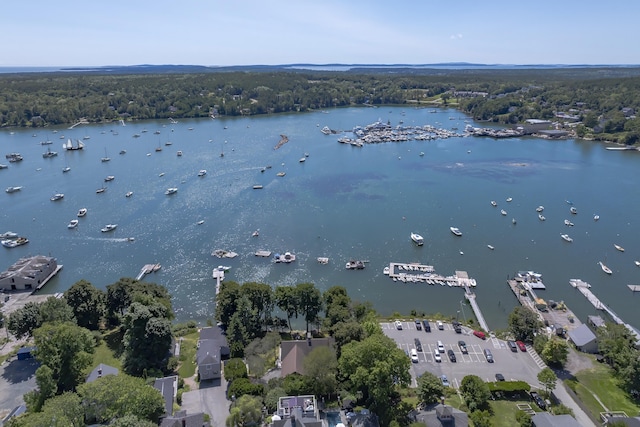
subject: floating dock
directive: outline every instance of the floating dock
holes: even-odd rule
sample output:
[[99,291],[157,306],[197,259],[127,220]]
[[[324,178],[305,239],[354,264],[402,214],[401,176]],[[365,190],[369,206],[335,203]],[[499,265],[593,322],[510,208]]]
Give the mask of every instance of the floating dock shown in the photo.
[[220,291],[221,283],[224,279],[224,269],[217,267],[213,269],[212,276],[216,281],[216,291],[215,289],[216,296],[218,295]]
[[436,274],[433,266],[416,263],[401,263],[391,262],[388,267],[389,271],[389,277],[394,281],[400,281],[406,283],[425,283],[431,285],[437,285],[455,287],[476,287],[476,280],[469,278],[466,272],[458,272],[453,276],[444,276]]
[[263,250],[257,250],[254,255],[260,257],[270,257],[272,253],[271,251]]
[[158,272],[156,271],[160,270],[161,266],[160,264],[145,264],[147,265],[143,266],[139,273],[136,277],[135,279],[137,280],[141,280],[144,276],[153,272]]
[[627,285],[628,288],[633,292],[640,292],[640,285]]

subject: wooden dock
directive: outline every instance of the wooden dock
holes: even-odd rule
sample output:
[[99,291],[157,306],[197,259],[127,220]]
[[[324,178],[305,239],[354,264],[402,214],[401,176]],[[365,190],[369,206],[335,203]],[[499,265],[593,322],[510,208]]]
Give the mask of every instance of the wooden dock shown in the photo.
[[48,281],[54,277],[63,267],[63,265],[59,264],[53,272],[48,276],[39,284],[37,286],[33,291],[32,293],[34,293],[44,287]]
[[158,272],[156,271],[160,270],[161,266],[160,264],[147,264],[142,267],[142,268],[138,274],[135,279],[137,280],[141,280],[144,276],[153,272]]
[[430,265],[425,265],[417,263],[401,263],[391,262],[388,268],[389,270],[388,275],[394,281],[400,281],[406,283],[425,283],[431,285],[437,285],[453,287],[475,287],[476,283],[474,279],[469,278],[466,272],[456,271],[456,274],[452,276],[443,276],[435,273],[434,267]]
[[271,251],[265,250],[257,250],[254,255],[260,257],[270,257],[272,253]]

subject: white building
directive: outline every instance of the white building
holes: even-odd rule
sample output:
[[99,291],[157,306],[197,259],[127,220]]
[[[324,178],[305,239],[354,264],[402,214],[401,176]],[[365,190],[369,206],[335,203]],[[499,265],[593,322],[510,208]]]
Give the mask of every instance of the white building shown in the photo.
[[56,258],[40,255],[31,257],[21,258],[4,272],[0,273],[0,289],[5,290],[23,290],[36,289],[42,286],[62,268],[62,265],[58,266]]

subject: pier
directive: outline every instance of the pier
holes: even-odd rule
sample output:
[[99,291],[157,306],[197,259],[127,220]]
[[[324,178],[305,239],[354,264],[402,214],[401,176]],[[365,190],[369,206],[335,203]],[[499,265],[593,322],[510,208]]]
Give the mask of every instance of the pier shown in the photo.
[[159,264],[146,264],[146,265],[142,267],[142,268],[138,274],[135,279],[137,280],[141,280],[144,276],[153,272],[157,272],[161,267],[161,265]]
[[[456,276],[464,288],[465,292],[464,296],[469,302],[472,309],[480,327],[485,331],[489,332],[491,331],[484,317],[476,300],[476,297],[470,286],[470,280],[466,271],[456,271]],[[475,281],[473,281],[473,282],[475,286]]]
[[[453,276],[444,276],[436,274],[434,266],[415,263],[402,263],[390,262],[388,269],[388,275],[394,281],[400,281],[406,283],[425,283],[431,285],[437,285],[453,287],[475,287],[476,283],[474,279],[469,278],[466,272],[458,272]],[[385,268],[385,275],[387,273]]]
[[48,276],[36,287],[32,293],[32,294],[44,287],[50,279],[52,279],[63,267],[63,265],[57,265],[54,271]]
[[627,285],[628,288],[633,292],[640,292],[640,285]]
[[216,287],[215,292],[216,296],[220,293],[221,283],[224,279],[224,268],[218,267],[217,267],[213,269],[212,276],[216,281]]

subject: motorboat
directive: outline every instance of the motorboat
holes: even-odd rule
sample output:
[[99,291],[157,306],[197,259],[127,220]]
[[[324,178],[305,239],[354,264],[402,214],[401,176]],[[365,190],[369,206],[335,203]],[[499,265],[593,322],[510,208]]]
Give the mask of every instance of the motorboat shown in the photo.
[[72,219],[67,226],[67,228],[71,229],[76,228],[79,222],[77,219]]
[[252,233],[252,237],[257,237],[259,236],[259,232],[260,231],[256,230]]
[[50,158],[54,157],[58,155],[58,153],[54,151],[51,151],[49,147],[46,152],[42,154],[43,158]]
[[4,240],[5,239],[10,239],[17,238],[18,236],[18,234],[14,232],[10,231],[7,231],[7,232],[0,234],[0,239]]
[[113,181],[115,178],[116,177],[112,175],[108,175],[110,176],[105,177],[104,181],[107,182]]
[[200,225],[204,224],[204,220],[200,220],[195,224]]
[[494,250],[495,249],[494,246],[493,246],[489,244],[488,246],[487,244],[487,248],[491,250]]
[[290,263],[296,260],[296,256],[290,252],[285,252],[284,255],[279,254],[275,254],[274,259],[275,263]]
[[633,262],[637,265],[636,266],[640,267],[640,261],[638,260],[637,260]]
[[219,249],[213,251],[211,255],[220,258],[234,258],[238,256],[236,252]]
[[0,241],[0,245],[1,243],[3,247],[12,248],[23,245],[29,242],[28,238],[23,237],[19,237],[16,239],[7,239]]
[[593,219],[595,220],[593,221],[598,221],[600,218],[600,216],[596,214],[597,215],[594,215]]
[[100,232],[109,232],[114,230],[117,228],[117,224],[108,224],[100,230],[102,231]]
[[508,197],[506,200],[507,202],[511,202],[513,200],[512,197]]
[[570,213],[573,214],[577,214],[577,210],[573,205],[570,209]]
[[514,226],[517,222],[515,218],[512,218],[512,223]]
[[507,214],[507,213],[504,209],[500,211],[501,215],[506,216]]
[[63,168],[62,171],[64,173],[68,172],[72,169],[68,166],[67,166]]
[[607,274],[610,275],[612,274],[612,270],[606,266],[606,265],[601,262],[599,262],[600,265],[602,270]]
[[87,213],[87,208],[80,208],[77,214],[78,217],[84,217]]
[[566,219],[565,218],[564,223],[567,226],[574,226],[574,225],[570,220]]
[[276,175],[279,177],[283,177],[287,174],[284,172],[278,172]]
[[497,202],[493,200],[489,203],[494,207],[498,206],[497,205]]
[[179,188],[171,187],[173,188],[169,188],[165,191],[165,195],[171,195],[177,193],[178,189]]
[[388,275],[390,274],[390,270],[389,266],[387,266],[383,268],[383,273],[384,275]]
[[263,185],[258,184],[256,185],[255,185],[251,188],[256,189],[263,189]]
[[456,227],[450,227],[450,231],[455,235],[458,236],[462,236],[462,232]]
[[98,188],[96,191],[97,194],[103,193],[105,192],[107,188],[103,186],[103,187]]
[[538,217],[540,221],[545,221],[546,219],[546,217],[541,214],[538,214]]
[[158,174],[158,177],[162,177],[165,176],[165,172],[162,172]]
[[345,264],[346,269],[363,269],[365,268],[365,264],[364,261],[357,260],[352,260],[348,262]]
[[198,172],[197,176],[202,177],[206,175],[207,173],[207,171],[203,169]]
[[180,157],[183,155],[183,152],[180,150],[178,150],[176,154],[179,158]]
[[56,193],[58,194],[54,194],[50,199],[52,201],[58,201],[64,198],[64,194],[60,193]]
[[544,206],[541,205],[536,208],[536,212],[540,212],[539,213],[543,211],[544,210]]
[[124,150],[120,150],[119,154],[122,155],[126,154],[126,150],[122,149]]
[[574,240],[567,234],[561,234],[561,238],[564,240],[568,242],[572,242]]
[[624,252],[625,250],[624,248],[616,244],[614,244],[615,249],[621,252]]
[[128,191],[125,195],[125,197],[130,197],[134,194],[133,191]]
[[424,241],[423,237],[419,234],[415,233],[412,232],[410,236],[413,241],[419,246],[422,246],[424,242]]
[[21,190],[23,188],[20,186],[12,186],[14,187],[9,187],[4,190],[8,193],[13,193]]

